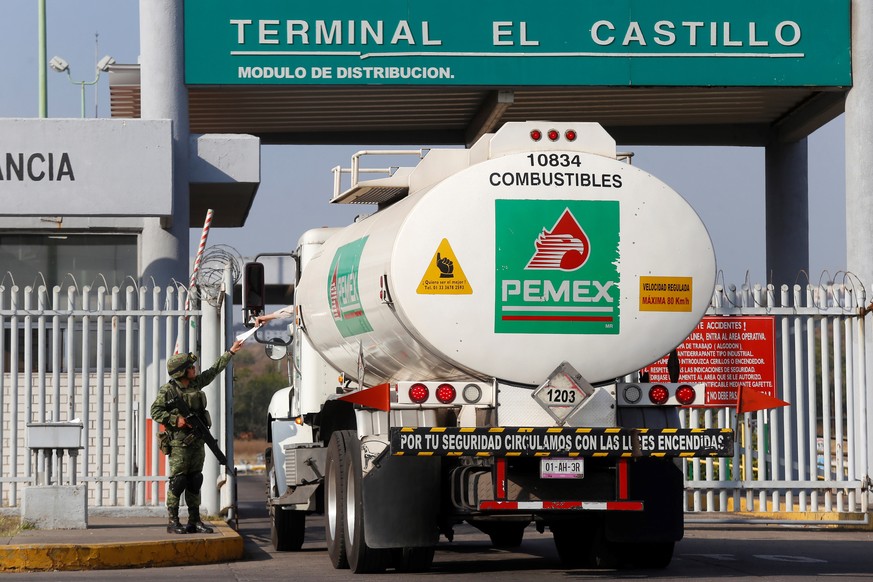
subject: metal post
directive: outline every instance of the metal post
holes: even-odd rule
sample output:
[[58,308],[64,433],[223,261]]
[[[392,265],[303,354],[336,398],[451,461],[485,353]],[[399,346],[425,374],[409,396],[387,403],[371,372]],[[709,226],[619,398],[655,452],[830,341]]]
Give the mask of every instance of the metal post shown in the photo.
[[[235,467],[233,444],[234,421],[233,416],[233,373],[230,369],[225,375],[225,383],[223,397],[223,413],[221,423],[224,434],[224,441],[219,440],[223,447],[230,467]],[[225,299],[221,313],[223,321],[222,345],[227,345],[232,338],[233,306],[232,296],[233,282],[230,264],[225,267],[224,278]],[[236,513],[237,501],[236,495],[237,487],[235,473],[227,475],[227,481],[220,497],[222,506],[230,508],[227,517],[229,521],[238,519]]]
[[[220,318],[218,309],[208,301],[202,301],[200,307],[203,314],[200,321],[201,343],[201,361],[203,367],[211,366],[223,352],[220,345]],[[219,512],[219,499],[217,487],[219,472],[219,465],[217,460],[211,452],[207,450],[203,472],[203,486],[201,490],[201,507],[204,514],[215,515]],[[213,422],[211,432],[219,444],[223,443],[220,411],[222,394],[219,389],[220,383],[220,376],[203,389],[207,397],[208,409]]]
[[47,83],[46,28],[46,0],[38,0],[38,87],[39,91],[38,102],[39,118],[47,118]]

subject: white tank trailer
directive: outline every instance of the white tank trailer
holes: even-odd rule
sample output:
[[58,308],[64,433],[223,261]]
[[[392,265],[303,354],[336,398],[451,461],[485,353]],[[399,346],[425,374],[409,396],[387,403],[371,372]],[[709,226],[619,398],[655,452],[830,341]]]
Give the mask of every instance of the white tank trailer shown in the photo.
[[[699,323],[712,297],[716,268],[712,242],[698,215],[678,193],[616,152],[615,141],[596,123],[509,122],[468,149],[420,150],[416,167],[389,169],[387,177],[362,180],[361,159],[394,151],[356,153],[350,169],[335,168],[334,203],[376,204],[379,210],[346,227],[306,231],[294,253],[298,268],[290,348],[290,386],[275,393],[268,415],[268,501],[276,550],[300,550],[307,515],[323,514],[329,557],[334,567],[367,573],[391,568],[411,572],[429,569],[440,535],[451,541],[455,525],[465,522],[485,532],[497,547],[518,546],[529,526],[552,533],[559,555],[568,567],[666,567],[683,532],[683,477],[677,457],[732,455],[734,434],[728,429],[681,429],[679,409],[702,403],[704,385],[642,382],[638,371],[672,351]],[[264,297],[263,281],[244,280],[244,296]],[[285,357],[284,344],[269,344],[273,357]],[[247,303],[243,312],[250,318],[264,306]],[[351,173],[351,188],[340,191],[344,174]]]

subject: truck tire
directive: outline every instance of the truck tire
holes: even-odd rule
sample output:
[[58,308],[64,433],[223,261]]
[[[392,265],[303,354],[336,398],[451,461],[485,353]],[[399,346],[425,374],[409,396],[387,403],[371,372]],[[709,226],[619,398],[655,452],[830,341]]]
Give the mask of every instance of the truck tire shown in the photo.
[[341,432],[335,432],[331,437],[326,455],[326,462],[324,486],[324,514],[325,536],[329,558],[335,569],[349,569],[344,536],[345,518],[345,480],[348,473],[349,456],[346,446],[346,439]]
[[305,512],[292,510],[284,510],[275,506],[271,511],[271,539],[273,547],[278,551],[299,551],[303,545],[305,534]]
[[432,564],[436,547],[431,546],[429,547],[411,547],[397,548],[392,551],[394,566],[398,572],[407,573],[419,573],[428,571]]
[[605,537],[605,528],[602,520],[581,519],[556,522],[550,525],[557,551],[563,565],[569,568],[582,568],[605,569],[616,568],[618,564],[618,558],[616,550],[617,545],[608,541]]
[[625,545],[629,546],[627,555],[632,556],[633,566],[640,569],[663,569],[668,567],[672,560],[675,544],[674,542],[640,542]]
[[337,431],[333,436],[344,441],[349,461],[346,465],[344,518],[344,539],[349,568],[356,573],[369,573],[385,571],[390,557],[390,549],[375,549],[367,546],[365,531],[365,510],[363,502],[363,476],[361,456],[361,444],[355,431]]

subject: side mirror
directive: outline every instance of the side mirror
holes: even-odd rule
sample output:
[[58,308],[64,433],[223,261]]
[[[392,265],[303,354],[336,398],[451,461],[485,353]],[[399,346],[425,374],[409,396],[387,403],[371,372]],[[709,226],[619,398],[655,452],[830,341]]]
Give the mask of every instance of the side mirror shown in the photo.
[[252,327],[257,316],[264,314],[265,310],[265,294],[266,290],[263,264],[256,262],[248,262],[244,266],[242,289],[243,317],[243,323],[248,327]]
[[265,352],[268,358],[277,361],[285,358],[288,352],[288,344],[277,338],[273,338],[269,343],[265,344]]

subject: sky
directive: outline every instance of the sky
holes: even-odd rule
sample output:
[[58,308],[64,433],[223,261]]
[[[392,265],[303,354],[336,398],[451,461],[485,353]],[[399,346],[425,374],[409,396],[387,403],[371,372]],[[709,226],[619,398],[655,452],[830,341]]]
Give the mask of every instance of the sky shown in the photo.
[[[716,147],[637,147],[632,144],[619,144],[619,151],[634,151],[634,164],[661,179],[685,197],[706,225],[715,246],[720,284],[765,283],[764,176],[764,148]],[[207,246],[228,245],[247,258],[262,252],[292,251],[300,234],[311,227],[347,225],[355,216],[370,209],[355,205],[329,205],[334,181],[329,169],[337,165],[348,167],[352,153],[368,147],[364,144],[344,146],[263,146],[261,162],[262,182],[244,228],[211,228]],[[139,0],[47,0],[47,59],[58,54],[70,63],[72,81],[93,81],[98,60],[108,54],[119,63],[136,63],[139,55]],[[843,115],[809,136],[810,280],[818,283],[824,270],[831,274],[846,268],[844,138]],[[39,117],[37,0],[1,0],[0,15],[0,117]],[[48,118],[77,118],[81,116],[81,86],[70,82],[67,75],[48,70]],[[96,85],[84,88],[86,117],[109,117],[109,75],[102,74]],[[190,251],[193,261],[201,235],[201,228],[191,228]],[[415,148],[428,144],[396,144]]]

